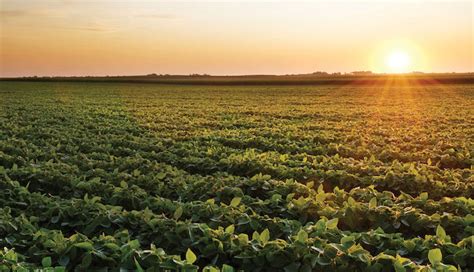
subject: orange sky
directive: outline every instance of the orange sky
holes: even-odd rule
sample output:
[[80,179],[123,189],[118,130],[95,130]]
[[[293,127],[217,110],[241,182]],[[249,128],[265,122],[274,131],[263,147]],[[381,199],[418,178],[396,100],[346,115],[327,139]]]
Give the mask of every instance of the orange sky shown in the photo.
[[371,70],[377,72],[390,72],[386,64],[387,56],[396,50],[405,52],[410,58],[409,71],[443,72],[452,71],[462,72],[473,71],[473,19],[474,9],[472,1],[373,1],[357,2],[353,1],[273,2],[243,1],[239,2],[169,1],[54,0],[0,0],[0,76],[61,75],[115,75],[161,73],[180,74],[199,73],[218,74],[272,74],[305,73],[316,71],[347,72],[358,70]]

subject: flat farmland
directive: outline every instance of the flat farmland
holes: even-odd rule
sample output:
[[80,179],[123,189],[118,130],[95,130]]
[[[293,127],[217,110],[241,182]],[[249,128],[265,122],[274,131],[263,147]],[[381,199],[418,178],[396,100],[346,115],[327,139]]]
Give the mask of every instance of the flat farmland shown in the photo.
[[430,84],[289,86],[191,86],[130,83],[16,82],[1,81],[0,86],[0,255],[0,269],[92,270],[183,271],[450,271],[474,269],[474,84]]

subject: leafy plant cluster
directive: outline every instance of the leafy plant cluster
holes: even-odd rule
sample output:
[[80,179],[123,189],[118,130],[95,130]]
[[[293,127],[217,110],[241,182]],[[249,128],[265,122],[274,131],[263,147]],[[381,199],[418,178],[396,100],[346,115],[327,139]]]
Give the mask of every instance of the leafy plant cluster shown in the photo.
[[468,119],[473,113],[470,105],[474,100],[471,85],[451,86],[359,87],[304,86],[266,87],[170,86],[114,84],[1,82],[0,90],[0,270],[27,271],[31,270],[54,271],[84,270],[191,271],[455,271],[474,269],[474,226],[473,129]]

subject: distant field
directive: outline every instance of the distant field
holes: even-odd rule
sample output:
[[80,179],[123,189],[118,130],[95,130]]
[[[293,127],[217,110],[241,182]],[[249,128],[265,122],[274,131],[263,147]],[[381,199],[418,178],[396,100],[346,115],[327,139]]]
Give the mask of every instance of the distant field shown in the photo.
[[245,86],[193,86],[111,83],[12,82],[2,81],[0,85],[0,249],[0,268],[54,266],[59,270],[91,270],[105,267],[157,271],[164,269],[188,271],[220,269],[224,271],[355,271],[474,270],[474,85],[462,84],[397,85]]
[[79,82],[138,83],[161,84],[190,85],[236,86],[275,85],[279,86],[284,85],[388,85],[414,85],[461,84],[474,84],[474,73],[449,73],[419,74],[415,73],[413,74],[342,74],[338,75],[322,74],[277,75],[253,75],[231,76],[189,75],[158,75],[154,74],[150,75],[93,77],[37,77],[15,78],[0,78],[0,81],[19,81],[42,82]]

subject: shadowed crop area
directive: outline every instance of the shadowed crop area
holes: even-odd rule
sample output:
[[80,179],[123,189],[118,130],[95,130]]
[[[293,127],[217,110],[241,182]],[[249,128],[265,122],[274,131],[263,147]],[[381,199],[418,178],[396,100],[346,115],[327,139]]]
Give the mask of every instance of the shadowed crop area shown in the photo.
[[117,271],[121,269],[141,271],[449,271],[474,270],[474,159],[474,86],[467,84],[407,84],[292,86],[204,86],[125,83],[47,82],[2,82],[0,87],[0,269],[24,270],[41,268],[47,271]]

